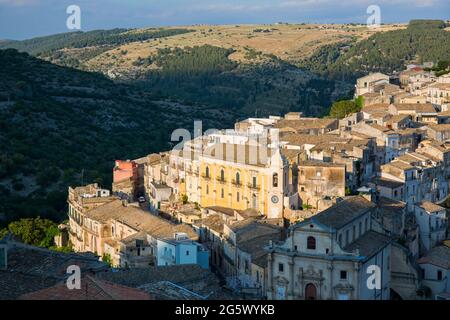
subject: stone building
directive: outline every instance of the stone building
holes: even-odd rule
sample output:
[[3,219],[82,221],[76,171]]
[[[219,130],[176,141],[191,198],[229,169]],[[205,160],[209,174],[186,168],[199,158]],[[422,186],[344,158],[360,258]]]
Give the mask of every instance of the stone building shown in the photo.
[[270,218],[282,218],[285,194],[287,190],[288,172],[288,162],[281,154],[279,148],[269,148],[262,146],[227,144],[220,143],[209,147],[200,158],[200,206],[205,207],[218,206],[241,210],[252,208]]
[[298,166],[298,191],[301,201],[305,208],[312,208],[319,211],[326,209],[329,205],[329,200],[345,196],[345,189],[346,185],[345,176],[345,165],[310,160],[308,161],[301,161]]
[[[391,238],[379,232],[372,220],[376,208],[375,204],[361,196],[352,196],[338,203],[334,206],[294,226],[285,242],[281,244],[273,244],[267,248],[269,253],[268,260],[268,271],[267,294],[268,299],[285,300],[304,299],[311,300],[334,299],[339,300],[370,299],[380,300],[389,299],[390,293],[390,258]],[[369,285],[371,281],[370,276],[373,270],[377,270],[378,277],[376,286]]]
[[178,232],[186,233],[191,240],[197,240],[198,236],[189,226],[181,224],[174,224],[162,218],[155,216],[135,205],[114,197],[101,197],[95,196],[87,197],[85,192],[95,190],[96,185],[90,185],[69,190],[69,238],[74,250],[78,252],[91,252],[101,257],[108,256],[112,265],[123,267],[140,267],[155,263],[157,239],[169,237]]

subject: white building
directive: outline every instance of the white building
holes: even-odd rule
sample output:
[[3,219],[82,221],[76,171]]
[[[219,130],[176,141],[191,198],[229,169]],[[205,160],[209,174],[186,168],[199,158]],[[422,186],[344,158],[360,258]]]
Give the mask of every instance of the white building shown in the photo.
[[390,261],[391,239],[387,236],[375,230],[377,225],[372,220],[376,205],[362,196],[349,197],[326,210],[294,226],[285,242],[279,245],[275,244],[269,247],[267,295],[269,299],[283,300],[306,299],[329,299],[342,300],[369,299],[380,300],[389,299],[390,293]]
[[173,238],[157,239],[157,265],[162,266],[186,264],[197,264],[205,269],[209,269],[209,253],[202,245],[195,241],[190,240],[187,234],[180,233],[176,233]]
[[374,88],[376,85],[383,84],[388,84],[389,82],[389,76],[381,73],[372,73],[368,75],[357,79],[356,87],[355,96],[356,97],[360,96],[366,93],[372,93],[374,92]]
[[427,252],[440,243],[445,240],[448,224],[446,216],[446,209],[440,206],[428,201],[425,201],[418,203],[414,206],[414,211],[417,224],[418,222],[420,233],[420,242],[422,247],[425,252]]
[[429,298],[440,300],[450,300],[450,248],[443,245],[434,248],[425,256],[419,259],[418,263],[422,271],[422,286],[429,290],[431,295]]

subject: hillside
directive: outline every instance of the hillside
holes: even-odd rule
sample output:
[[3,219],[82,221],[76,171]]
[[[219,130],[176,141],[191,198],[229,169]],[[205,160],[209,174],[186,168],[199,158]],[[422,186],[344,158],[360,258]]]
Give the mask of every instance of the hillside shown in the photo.
[[99,74],[85,72],[54,65],[13,50],[0,50],[0,143],[2,147],[0,151],[0,221],[13,220],[18,217],[39,215],[57,220],[64,217],[67,186],[96,181],[106,186],[110,185],[114,159],[135,158],[169,148],[170,135],[175,128],[192,128],[194,119],[202,119],[206,128],[218,128],[233,124],[234,115],[223,111],[219,121],[214,109],[208,112],[207,107],[184,106],[150,95],[138,88],[116,83]]
[[70,33],[19,41],[1,41],[0,47],[14,47],[31,55],[10,49],[0,51],[0,172],[0,220],[12,220],[18,217],[39,215],[57,220],[64,216],[67,186],[96,181],[106,186],[110,184],[113,159],[137,157],[169,148],[170,134],[176,128],[192,128],[194,119],[202,119],[204,129],[231,127],[235,120],[257,115],[282,114],[289,111],[301,111],[310,116],[324,116],[335,99],[352,95],[354,77],[369,71],[389,72],[402,69],[407,62],[449,59],[449,33],[439,21],[429,22],[417,21],[407,27],[403,25],[383,26],[378,32],[359,25],[289,25],[197,26],[156,29],[120,29]]
[[364,40],[357,42],[341,43],[326,45],[320,48],[310,57],[302,61],[300,65],[305,69],[312,71],[330,78],[352,81],[359,76],[372,72],[383,72],[402,71],[407,63],[420,63],[428,61],[436,62],[450,60],[450,32],[443,21],[423,20],[412,20],[406,29],[397,30],[381,33],[377,33]]
[[[311,55],[318,48],[324,45],[353,41],[359,41],[378,31],[372,31],[363,25],[337,25],[275,24],[271,25],[192,26],[173,28],[99,31],[71,33],[27,40],[13,43],[14,47],[56,64],[88,71],[100,72],[117,81],[137,83],[150,92],[155,92],[189,104],[201,104],[227,110],[238,110],[242,116],[250,114],[266,115],[270,113],[279,114],[289,110],[302,111],[310,115],[322,115],[334,99],[347,95],[353,89],[351,84],[325,79],[306,70],[300,70],[297,66],[301,60]],[[219,72],[203,74],[202,62],[209,59],[205,54],[213,51],[217,53],[221,51],[227,53],[222,61],[229,67]],[[187,73],[182,69],[192,61],[191,55],[197,55],[196,69]],[[405,27],[401,25],[392,26],[382,26],[381,32]],[[176,62],[169,62],[164,56],[178,54]],[[179,75],[167,69],[180,71]],[[166,63],[155,63],[164,59]]]

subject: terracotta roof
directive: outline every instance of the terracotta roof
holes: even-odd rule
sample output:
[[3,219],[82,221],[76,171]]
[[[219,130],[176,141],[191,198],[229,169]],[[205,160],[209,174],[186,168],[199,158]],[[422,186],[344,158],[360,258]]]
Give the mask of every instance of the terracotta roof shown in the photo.
[[341,142],[345,143],[348,139],[342,138],[336,135],[329,134],[325,135],[296,134],[298,133],[294,134],[290,133],[283,135],[280,139],[280,141],[289,143],[289,145],[302,146],[306,144],[317,144],[325,142]]
[[276,234],[280,235],[281,231],[280,227],[270,224],[261,222],[253,218],[249,218],[232,224],[229,228],[236,234],[236,241],[238,244],[242,244],[247,241],[263,235]]
[[300,167],[334,167],[345,168],[345,164],[340,164],[328,162],[319,161],[311,160],[308,160],[304,161],[299,161],[301,162],[297,165]]
[[402,121],[408,118],[411,119],[411,116],[406,114],[400,114],[398,115],[392,115],[388,121],[387,122],[388,124],[397,123]]
[[216,212],[224,214],[230,216],[234,216],[236,210],[231,208],[218,206],[211,206],[204,208],[215,212]]
[[431,249],[426,256],[423,257],[418,260],[418,264],[432,264],[443,268],[448,269],[450,268],[450,248],[446,246],[438,246]]
[[443,90],[450,90],[450,83],[435,83],[433,84],[428,87],[437,88]]
[[406,206],[406,203],[399,201],[398,201],[383,197],[380,197],[377,206],[382,210],[384,214],[390,214],[401,215],[403,211],[403,210]]
[[91,210],[86,213],[86,216],[96,221],[105,222],[112,219],[123,223],[137,231],[143,231],[156,238],[172,236],[175,232],[182,232],[187,234],[193,240],[197,239],[198,235],[189,226],[182,224],[174,224],[165,219],[156,216],[136,206],[130,205],[125,206],[121,200],[116,200]]
[[373,97],[381,97],[380,93],[374,92],[367,92],[361,95],[361,96],[370,98]]
[[206,217],[207,218],[200,219],[194,222],[194,225],[199,227],[204,226],[220,234],[223,234],[224,222],[223,220],[219,215],[213,214]]
[[289,120],[283,119],[279,121],[275,124],[275,128],[291,128],[295,130],[314,129],[320,129],[327,128],[336,124],[337,123],[337,119],[329,119],[309,118],[304,118],[297,120]]
[[391,166],[404,171],[404,170],[408,170],[413,169],[416,167],[412,165],[403,161],[395,160],[394,160],[389,163],[381,167],[387,166],[385,167]]
[[361,196],[350,196],[341,201],[337,203],[331,207],[319,213],[311,218],[312,220],[328,226],[335,229],[338,229],[344,226],[352,220],[361,215],[365,213],[375,207],[374,203]]
[[361,111],[367,113],[383,111],[387,112],[388,108],[389,108],[389,104],[385,103],[377,103],[375,104],[371,104],[363,107]]
[[398,181],[381,178],[376,178],[371,181],[375,184],[383,187],[392,188],[396,188],[400,187],[404,185],[404,183]]
[[144,286],[155,284],[162,281],[167,281],[183,287],[189,290],[193,290],[200,295],[209,296],[210,300],[215,298],[222,299],[224,294],[219,284],[219,279],[211,271],[203,269],[198,264],[185,264],[183,265],[161,266],[152,266],[144,268],[137,268],[120,270],[113,272],[104,272],[96,274],[96,278],[129,287],[142,288],[145,290]]
[[428,128],[439,132],[450,131],[450,124],[427,124]]
[[302,152],[301,150],[295,149],[287,149],[283,148],[281,151],[282,154],[291,162],[298,162],[299,156]]
[[408,103],[406,104],[394,104],[394,105],[398,111],[414,111],[417,113],[437,113],[432,104],[430,103]]
[[140,290],[96,279],[90,276],[81,277],[81,289],[68,289],[66,282],[61,283],[49,288],[23,295],[18,298],[21,300],[153,300],[153,298],[148,294]]
[[235,144],[219,143],[211,146],[207,148],[204,152],[203,157],[218,160],[257,166],[264,166],[268,165],[270,157],[272,157],[276,153],[277,149],[269,148],[265,146],[249,145],[247,144],[243,145]]
[[378,124],[370,124],[369,126],[375,129],[384,133],[395,133],[395,131],[393,131],[393,130],[386,127],[382,126]]
[[349,252],[353,252],[358,249],[360,256],[364,257],[364,260],[368,260],[374,255],[385,247],[391,242],[391,238],[386,235],[370,230],[344,248],[345,251]]
[[12,242],[8,242],[8,263],[7,270],[0,270],[0,299],[15,299],[24,294],[50,287],[67,278],[67,267],[71,265],[79,265],[82,273],[91,271],[96,272],[108,269],[108,266],[92,254],[62,253],[46,249],[29,246]]
[[421,208],[425,210],[426,212],[431,213],[437,212],[445,210],[445,208],[433,203],[429,201],[423,201],[417,204],[420,208]]
[[281,233],[277,233],[273,233],[264,235],[242,242],[238,243],[238,249],[247,253],[251,255],[251,261],[261,267],[267,267],[267,252],[264,248],[269,245],[270,241],[277,241],[281,240]]
[[438,116],[441,117],[450,117],[450,110],[446,110],[448,111],[443,111],[438,113]]

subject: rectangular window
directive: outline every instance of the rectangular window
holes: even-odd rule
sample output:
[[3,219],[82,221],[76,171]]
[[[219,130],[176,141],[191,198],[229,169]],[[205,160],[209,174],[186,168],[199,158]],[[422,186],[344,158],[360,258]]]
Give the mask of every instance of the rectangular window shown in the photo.
[[347,278],[347,271],[343,270],[341,270],[340,273],[340,279],[342,280],[346,280]]
[[253,184],[253,187],[256,188],[257,182],[257,178],[255,177],[253,177],[253,182],[252,180]]
[[284,264],[281,263],[280,262],[278,266],[279,272],[283,272],[284,270]]
[[186,251],[186,256],[189,256],[189,251]]

